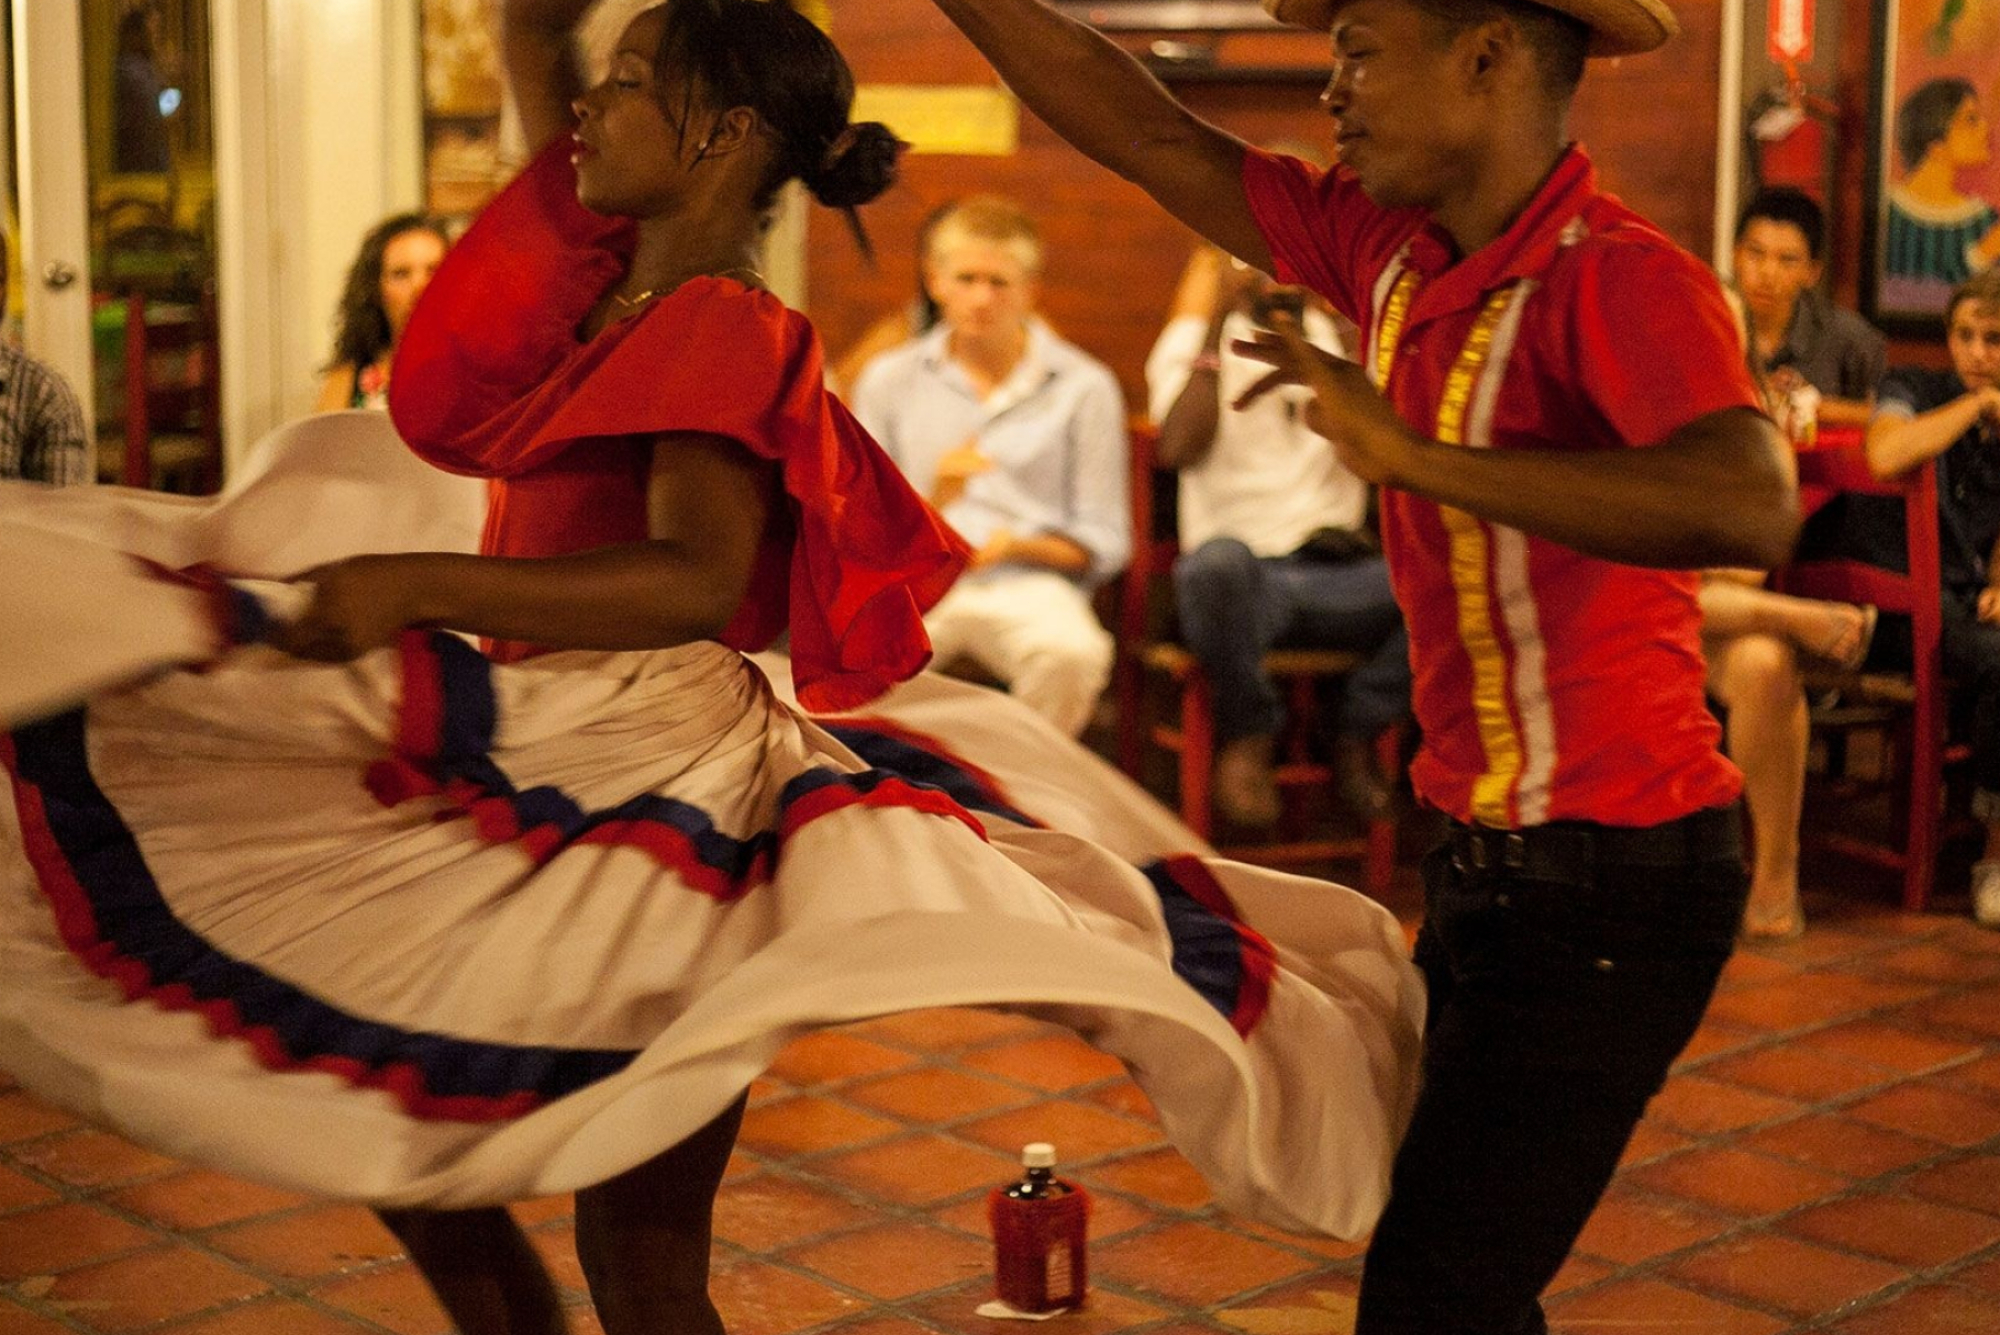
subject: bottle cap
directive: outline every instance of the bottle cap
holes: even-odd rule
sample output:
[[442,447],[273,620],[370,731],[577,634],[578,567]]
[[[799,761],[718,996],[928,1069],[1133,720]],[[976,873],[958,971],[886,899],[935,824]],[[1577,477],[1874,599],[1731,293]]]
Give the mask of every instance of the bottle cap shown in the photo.
[[1043,1142],[1035,1142],[1025,1146],[1022,1155],[1022,1166],[1029,1168],[1052,1168],[1056,1163],[1056,1153],[1054,1145]]

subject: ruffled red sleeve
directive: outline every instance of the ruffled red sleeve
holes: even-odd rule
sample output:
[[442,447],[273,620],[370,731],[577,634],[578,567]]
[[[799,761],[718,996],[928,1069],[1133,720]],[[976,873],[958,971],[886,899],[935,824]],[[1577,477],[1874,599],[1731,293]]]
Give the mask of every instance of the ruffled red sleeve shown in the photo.
[[694,432],[729,437],[779,465],[791,510],[789,563],[758,562],[784,578],[758,581],[724,638],[738,648],[762,648],[788,627],[798,696],[810,710],[851,710],[922,669],[931,652],[921,619],[962,570],[967,550],[824,384],[822,349],[810,324],[775,298],[727,279],[696,279],[581,346],[574,332],[611,284],[623,275],[631,245],[631,225],[592,214],[576,202],[567,141],[558,141],[493,202],[449,256],[415,312],[398,349],[389,405],[400,434],[422,458],[453,471],[506,480],[538,468],[584,440]]

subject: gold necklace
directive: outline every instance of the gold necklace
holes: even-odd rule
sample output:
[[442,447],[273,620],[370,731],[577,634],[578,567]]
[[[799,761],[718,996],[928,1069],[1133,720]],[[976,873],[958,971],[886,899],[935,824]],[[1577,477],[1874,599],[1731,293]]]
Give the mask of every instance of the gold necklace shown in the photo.
[[[660,288],[651,288],[630,296],[617,293],[611,294],[613,301],[623,308],[629,310],[662,295],[672,289]],[[707,276],[721,278],[737,275],[747,275],[759,285],[766,285],[766,278],[756,269],[749,266],[736,266]]]

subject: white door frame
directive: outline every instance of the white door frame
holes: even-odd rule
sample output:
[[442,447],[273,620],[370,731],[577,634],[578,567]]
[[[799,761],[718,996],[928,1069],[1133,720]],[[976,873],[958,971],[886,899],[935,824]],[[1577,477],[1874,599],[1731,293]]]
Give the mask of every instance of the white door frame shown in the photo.
[[81,0],[11,0],[13,32],[12,82],[17,161],[16,191],[20,212],[20,268],[23,275],[26,347],[69,379],[83,405],[88,439],[94,435],[94,392],[87,166],[82,75]]
[[251,443],[285,420],[284,397],[274,318],[281,298],[282,238],[275,196],[269,140],[272,121],[267,0],[210,0],[211,76],[216,185],[218,326],[221,345],[223,434],[227,468]]
[[1715,198],[1711,263],[1716,272],[1733,281],[1734,232],[1740,204],[1744,116],[1743,84],[1746,30],[1745,0],[1724,0],[1721,11],[1718,93],[1718,134],[1716,147]]
[[420,205],[422,172],[417,0],[209,0],[213,57],[223,413],[228,460],[232,465],[261,435],[310,411],[316,394],[316,368],[328,356],[333,316],[348,265],[363,232],[386,214]]

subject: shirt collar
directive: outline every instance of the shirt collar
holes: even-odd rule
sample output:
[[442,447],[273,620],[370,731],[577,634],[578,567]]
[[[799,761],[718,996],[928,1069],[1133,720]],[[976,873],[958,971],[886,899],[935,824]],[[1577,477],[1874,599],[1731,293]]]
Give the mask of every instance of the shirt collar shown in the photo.
[[1800,356],[1817,344],[1820,335],[1829,321],[1829,313],[1825,301],[1815,289],[1805,289],[1795,303],[1793,316],[1783,341],[1772,359],[1773,366],[1779,364],[1784,358]]
[[1541,274],[1558,251],[1582,237],[1581,213],[1598,193],[1594,167],[1581,144],[1567,146],[1535,195],[1503,234],[1453,265],[1453,241],[1443,228],[1427,219],[1411,242],[1410,264],[1429,279],[1419,301],[1429,316],[1479,303],[1485,293],[1519,278]]
[[[1054,350],[1054,334],[1038,316],[1029,316],[1027,322],[1027,340],[1020,360],[1004,382],[996,388],[996,397],[1006,395],[1015,386],[1037,386],[1054,373],[1051,354]],[[941,321],[933,330],[922,337],[921,356],[926,369],[935,374],[944,374],[954,365],[949,353],[950,325]]]

